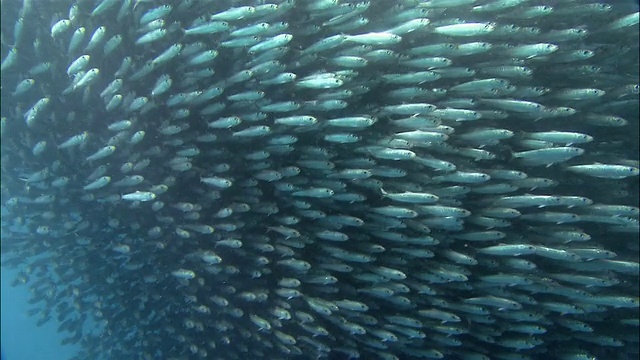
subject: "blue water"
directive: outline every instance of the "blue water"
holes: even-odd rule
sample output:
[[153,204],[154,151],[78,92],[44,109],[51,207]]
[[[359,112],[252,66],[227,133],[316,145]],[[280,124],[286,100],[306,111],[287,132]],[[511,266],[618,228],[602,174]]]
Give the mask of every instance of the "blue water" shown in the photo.
[[33,306],[27,303],[29,296],[28,286],[24,285],[12,287],[11,283],[17,275],[17,270],[2,268],[1,275],[1,311],[0,315],[1,323],[1,341],[3,353],[2,360],[66,360],[76,355],[79,349],[77,345],[61,346],[60,342],[66,334],[58,334],[57,329],[60,324],[55,316],[47,323],[41,327],[37,327],[38,315],[31,317],[26,312]]

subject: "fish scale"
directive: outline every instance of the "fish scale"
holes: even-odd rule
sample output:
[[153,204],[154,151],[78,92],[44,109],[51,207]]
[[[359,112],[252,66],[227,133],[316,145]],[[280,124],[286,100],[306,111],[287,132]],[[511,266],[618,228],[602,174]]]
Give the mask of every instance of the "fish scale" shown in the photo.
[[[225,358],[333,358],[337,352],[351,358],[394,359],[435,358],[522,359],[637,358],[638,248],[638,9],[612,0],[598,3],[558,0],[551,4],[519,0],[410,0],[396,1],[278,0],[268,4],[258,1],[61,1],[35,5],[32,1],[3,3],[3,20],[17,25],[3,30],[2,71],[2,137],[2,265],[18,270],[13,284],[30,287],[29,312],[39,326],[52,321],[51,309],[57,309],[62,345],[76,344],[79,359],[211,358],[223,352]],[[91,334],[82,330],[89,324],[97,325]]]

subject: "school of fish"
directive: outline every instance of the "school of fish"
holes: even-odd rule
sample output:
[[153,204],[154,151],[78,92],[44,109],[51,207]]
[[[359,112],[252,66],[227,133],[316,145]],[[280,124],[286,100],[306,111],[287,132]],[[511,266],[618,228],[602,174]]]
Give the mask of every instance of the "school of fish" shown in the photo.
[[638,117],[639,105],[638,9],[618,1],[542,0],[275,0],[271,2],[245,0],[89,0],[41,1],[2,1],[1,125],[2,173],[2,266],[20,271],[13,284],[30,288],[29,314],[41,325],[57,319],[64,343],[79,345],[78,359],[558,359],[633,359],[639,355]]

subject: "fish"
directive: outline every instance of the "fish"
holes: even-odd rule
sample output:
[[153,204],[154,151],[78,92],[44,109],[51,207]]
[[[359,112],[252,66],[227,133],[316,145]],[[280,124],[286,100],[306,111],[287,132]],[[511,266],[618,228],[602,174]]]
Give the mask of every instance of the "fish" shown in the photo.
[[39,326],[52,322],[78,359],[293,358],[450,359],[625,359],[638,357],[638,208],[638,8],[618,1],[434,0],[373,1],[327,0],[222,1],[61,0],[34,5],[32,1],[3,3],[2,92],[2,266],[16,271],[12,284],[29,290],[24,312]]
[[153,200],[157,197],[154,193],[150,192],[137,191],[135,192],[122,195],[121,199],[128,201],[140,201],[144,202]]

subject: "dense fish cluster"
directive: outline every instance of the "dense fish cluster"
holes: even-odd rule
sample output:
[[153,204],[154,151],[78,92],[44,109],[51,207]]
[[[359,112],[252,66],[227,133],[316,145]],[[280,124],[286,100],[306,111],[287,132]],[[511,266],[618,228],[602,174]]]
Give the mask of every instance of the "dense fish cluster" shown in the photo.
[[638,11],[631,6],[575,0],[401,0],[395,1],[295,0],[273,1],[191,0],[169,1],[111,0],[44,1],[2,2],[2,265],[20,269],[14,284],[27,284],[32,295],[30,312],[41,325],[57,317],[66,342],[80,345],[79,359],[437,359],[632,359],[639,353],[638,174]]

